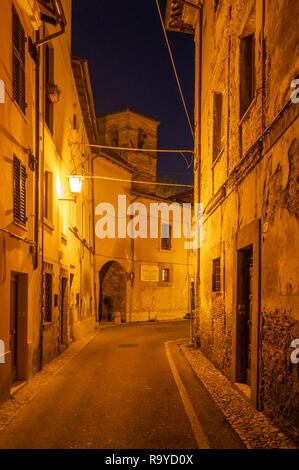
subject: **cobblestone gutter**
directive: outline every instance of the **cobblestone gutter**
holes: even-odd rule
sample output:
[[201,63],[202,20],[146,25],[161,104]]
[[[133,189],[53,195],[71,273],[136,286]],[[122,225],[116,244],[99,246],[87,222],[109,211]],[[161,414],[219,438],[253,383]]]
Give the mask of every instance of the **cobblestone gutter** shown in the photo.
[[264,414],[254,409],[246,397],[242,395],[226,377],[218,370],[214,366],[199,350],[188,347],[184,342],[178,345],[182,352],[192,367],[194,371],[206,388],[215,402],[223,413],[229,423],[249,449],[296,449],[296,445],[289,440],[278,428],[274,426]]
[[11,421],[28,402],[33,399],[43,386],[44,386],[54,377],[78,354],[83,350],[102,329],[97,329],[92,331],[82,339],[76,341],[69,346],[69,348],[49,363],[29,381],[3,404],[0,407],[0,431],[6,427]]

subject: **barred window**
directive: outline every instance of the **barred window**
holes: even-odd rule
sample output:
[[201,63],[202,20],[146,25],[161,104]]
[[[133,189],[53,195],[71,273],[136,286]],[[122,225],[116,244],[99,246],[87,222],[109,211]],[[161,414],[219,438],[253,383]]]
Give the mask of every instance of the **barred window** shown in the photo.
[[213,260],[213,265],[212,284],[212,292],[220,292],[221,288],[221,279],[220,262],[220,258],[218,258]]
[[17,13],[14,6],[12,8],[12,41],[13,63],[13,97],[16,102],[19,106],[23,113],[25,114],[26,103],[25,102],[25,33]]
[[166,268],[162,269],[162,281],[167,282],[171,281],[170,280],[170,269],[164,269]]
[[52,320],[52,274],[48,273],[45,273],[45,312],[44,321],[47,322],[51,322]]
[[21,224],[25,226],[27,221],[26,212],[26,181],[27,175],[25,166],[21,164],[21,161],[14,155],[13,164],[13,211],[14,221]]

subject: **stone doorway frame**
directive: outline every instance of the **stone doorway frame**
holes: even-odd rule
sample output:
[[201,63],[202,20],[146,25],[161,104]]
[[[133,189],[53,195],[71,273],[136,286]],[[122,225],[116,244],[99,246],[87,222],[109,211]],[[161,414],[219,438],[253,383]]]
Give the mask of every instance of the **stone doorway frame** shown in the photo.
[[237,350],[237,333],[238,297],[238,251],[244,250],[252,245],[253,255],[253,298],[252,313],[251,364],[251,401],[257,410],[259,407],[258,395],[259,389],[259,372],[260,330],[260,288],[261,280],[260,271],[261,249],[261,221],[258,219],[236,233],[235,238],[234,263],[233,294],[233,312],[232,345],[232,379],[234,383],[237,382],[238,375],[237,370],[238,365]]

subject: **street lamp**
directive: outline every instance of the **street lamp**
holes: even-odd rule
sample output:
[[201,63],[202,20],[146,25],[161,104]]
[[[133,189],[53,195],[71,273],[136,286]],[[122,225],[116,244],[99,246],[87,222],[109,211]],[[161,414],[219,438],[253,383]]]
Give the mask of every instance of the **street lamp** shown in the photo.
[[80,195],[82,187],[82,183],[83,177],[78,175],[69,175],[68,178],[69,178],[70,190],[72,194]]

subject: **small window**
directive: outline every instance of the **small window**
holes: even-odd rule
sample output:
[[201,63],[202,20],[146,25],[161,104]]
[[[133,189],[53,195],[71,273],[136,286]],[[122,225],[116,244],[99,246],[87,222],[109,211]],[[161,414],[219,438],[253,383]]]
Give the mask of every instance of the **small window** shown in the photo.
[[53,173],[46,171],[45,174],[45,218],[50,221],[52,222],[53,217],[52,216],[53,195]]
[[212,284],[212,291],[215,292],[220,292],[221,288],[221,284],[220,267],[220,258],[218,258],[213,260],[213,265]]
[[254,33],[246,37],[241,38],[240,47],[240,118],[243,116],[253,100],[255,95],[255,42]]
[[167,250],[171,250],[171,232],[172,227],[168,224],[162,224],[161,231],[161,248]]
[[214,93],[213,114],[213,162],[216,160],[222,149],[223,139],[223,95],[220,93]]
[[163,282],[170,282],[170,269],[166,269],[164,267],[162,270],[161,277]]
[[45,314],[44,321],[47,322],[51,322],[52,320],[52,274],[48,273],[45,273]]
[[139,128],[138,131],[138,148],[140,149],[144,148],[146,139],[146,135],[143,129],[141,128]]
[[119,132],[117,127],[115,126],[113,126],[110,131],[110,142],[111,146],[115,147],[119,147]]
[[16,102],[24,114],[25,114],[26,105],[25,100],[25,33],[21,23],[18,15],[14,6],[12,8],[12,42],[13,64],[13,97]]
[[21,164],[21,161],[14,155],[13,166],[13,209],[14,221],[21,224],[25,226],[27,221],[26,212],[26,181],[27,175],[25,166]]
[[54,82],[54,49],[47,44],[45,46],[45,121],[51,133],[53,133],[54,115],[54,106],[50,96],[50,87]]

